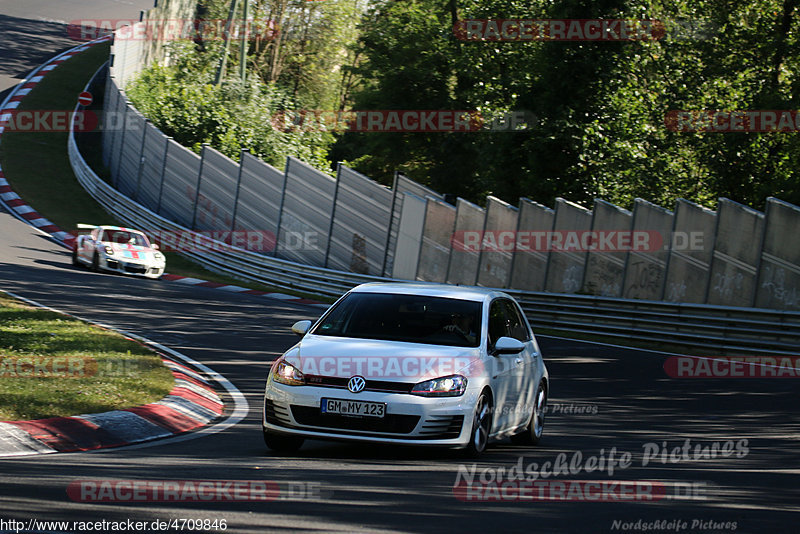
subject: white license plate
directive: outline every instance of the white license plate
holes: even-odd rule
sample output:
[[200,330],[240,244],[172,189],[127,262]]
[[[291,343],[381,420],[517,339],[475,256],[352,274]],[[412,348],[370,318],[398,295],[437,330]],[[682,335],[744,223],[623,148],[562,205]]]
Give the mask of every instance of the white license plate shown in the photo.
[[340,399],[329,399],[323,398],[321,401],[321,412],[324,413],[351,416],[358,416],[383,418],[386,410],[386,404],[366,401],[356,401]]

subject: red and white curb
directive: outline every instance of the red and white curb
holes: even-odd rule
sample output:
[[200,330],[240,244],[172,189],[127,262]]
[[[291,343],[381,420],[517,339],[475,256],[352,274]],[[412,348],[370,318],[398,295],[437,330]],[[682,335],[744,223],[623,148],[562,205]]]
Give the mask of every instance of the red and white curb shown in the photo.
[[[10,186],[0,165],[0,200],[14,216],[36,228],[43,234],[50,237],[59,244],[71,250],[74,248],[75,236],[63,230],[41,215],[17,195]],[[72,49],[52,59],[31,73],[27,79],[17,86],[0,107],[0,124],[14,109],[18,108],[24,98],[47,74],[72,57],[98,44],[108,41],[111,37],[105,37]],[[200,287],[215,288],[231,292],[262,296],[296,304],[305,304],[327,309],[326,304],[313,300],[301,298],[286,294],[267,292],[175,275],[165,274],[162,279]],[[4,128],[0,126],[0,142]]]
[[0,422],[0,456],[9,456],[63,452],[74,452],[129,445],[182,433],[207,425],[222,415],[224,407],[223,402],[204,378],[193,371],[169,360],[162,360],[172,371],[176,385],[167,397],[158,402],[131,408],[102,413],[24,421]]
[[[0,457],[22,456],[60,452],[75,452],[133,445],[174,436],[198,429],[209,431],[208,425],[222,417],[225,410],[224,403],[211,385],[211,380],[221,385],[233,401],[233,407],[226,419],[211,427],[210,432],[219,432],[241,421],[249,411],[249,405],[239,390],[221,375],[186,356],[144,338],[100,323],[89,321],[43,305],[10,292],[5,292],[13,297],[38,307],[73,317],[119,333],[148,346],[162,353],[162,361],[172,372],[175,382],[169,394],[158,402],[136,407],[102,413],[24,421],[0,421]],[[174,359],[163,357],[166,352]]]
[[280,293],[275,293],[255,290],[244,287],[207,281],[200,279],[175,275],[165,274],[162,279],[192,286],[212,288],[235,293],[263,296],[270,298],[298,304],[305,304],[326,309],[330,306],[317,301]]

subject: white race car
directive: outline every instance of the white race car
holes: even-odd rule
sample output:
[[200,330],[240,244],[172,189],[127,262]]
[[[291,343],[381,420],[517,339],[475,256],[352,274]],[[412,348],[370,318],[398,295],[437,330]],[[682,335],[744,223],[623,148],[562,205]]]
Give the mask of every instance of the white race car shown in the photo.
[[87,233],[82,233],[76,238],[72,256],[73,265],[87,265],[94,271],[103,270],[157,279],[161,277],[165,270],[165,257],[158,249],[158,244],[151,244],[146,235],[138,230],[115,226],[98,226],[82,224],[78,224],[78,229],[91,231]]

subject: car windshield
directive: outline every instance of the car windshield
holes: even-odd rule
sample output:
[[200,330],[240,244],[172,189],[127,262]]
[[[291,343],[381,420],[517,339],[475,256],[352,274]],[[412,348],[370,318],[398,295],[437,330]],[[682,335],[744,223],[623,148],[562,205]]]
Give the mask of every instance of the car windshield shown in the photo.
[[145,237],[143,234],[137,232],[133,232],[122,230],[105,230],[101,241],[122,244],[127,244],[145,247],[149,246]]
[[372,339],[465,347],[477,347],[480,343],[481,321],[481,302],[417,295],[365,293],[351,293],[339,302],[311,332],[316,335]]

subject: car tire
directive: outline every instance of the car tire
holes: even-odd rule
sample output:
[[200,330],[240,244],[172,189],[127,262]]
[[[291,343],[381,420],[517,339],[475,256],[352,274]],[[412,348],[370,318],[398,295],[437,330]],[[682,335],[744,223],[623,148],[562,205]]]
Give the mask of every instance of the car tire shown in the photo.
[[534,401],[534,408],[527,426],[522,432],[511,436],[512,443],[526,445],[538,445],[542,439],[547,403],[547,390],[544,383],[540,381]]
[[465,455],[472,458],[477,457],[484,453],[488,445],[493,419],[492,401],[490,396],[487,391],[483,391],[480,395],[476,403],[470,435],[470,439],[464,451]]
[[95,250],[93,257],[91,265],[91,270],[95,272],[97,272],[100,270],[99,265],[99,253]]
[[264,441],[266,445],[270,450],[281,453],[293,453],[298,451],[302,446],[304,442],[304,438],[300,437],[279,434],[263,430]]
[[74,249],[73,247],[72,256],[72,265],[76,267],[82,266],[81,265],[78,259],[77,250],[77,245]]

